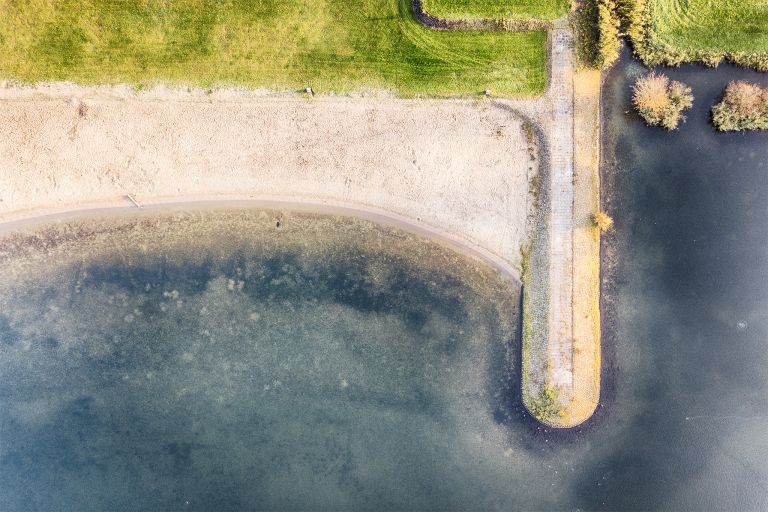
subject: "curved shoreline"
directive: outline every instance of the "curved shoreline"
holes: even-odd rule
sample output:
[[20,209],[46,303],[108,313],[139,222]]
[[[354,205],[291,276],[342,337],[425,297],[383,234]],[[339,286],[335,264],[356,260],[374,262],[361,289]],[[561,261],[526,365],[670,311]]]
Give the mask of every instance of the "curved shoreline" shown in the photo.
[[28,213],[23,212],[0,222],[0,237],[10,232],[37,225],[52,223],[68,219],[77,219],[99,214],[124,214],[130,211],[141,212],[152,212],[184,208],[197,209],[232,208],[282,210],[359,218],[397,229],[429,239],[456,252],[474,258],[495,269],[503,276],[521,285],[520,271],[499,255],[465,238],[428,224],[390,211],[352,203],[286,196],[270,196],[236,195],[232,196],[183,196],[168,198],[158,198],[142,204],[140,208],[132,205],[127,197],[122,201],[113,200],[68,207],[39,209]]
[[[286,173],[281,161],[277,180],[288,188],[265,186],[261,180],[256,186],[243,183],[233,190],[230,181],[217,191],[222,195],[183,193],[176,183],[166,183],[166,193],[155,191],[147,207],[181,206],[192,203],[261,205],[263,208],[310,210],[319,213],[355,216],[426,236],[464,254],[477,258],[520,283],[523,280],[523,262],[518,269],[513,262],[521,262],[516,252],[527,243],[534,242],[533,285],[527,287],[525,296],[535,296],[529,307],[526,299],[522,318],[536,317],[531,336],[525,341],[525,323],[521,365],[523,403],[531,415],[543,424],[557,428],[572,428],[588,420],[598,405],[600,384],[599,310],[591,311],[594,290],[599,298],[599,271],[594,275],[591,258],[596,246],[599,258],[599,236],[595,242],[585,224],[588,216],[575,217],[574,192],[586,194],[579,210],[592,208],[596,193],[574,175],[574,124],[572,32],[564,19],[543,23],[539,27],[523,26],[513,19],[440,19],[424,11],[420,0],[401,0],[400,9],[409,9],[419,23],[436,30],[544,30],[555,27],[557,34],[549,33],[547,94],[537,101],[507,104],[492,103],[497,108],[511,112],[519,120],[536,117],[533,139],[542,131],[549,134],[546,170],[538,162],[539,179],[544,175],[546,182],[542,202],[547,206],[534,209],[536,228],[522,229],[531,220],[523,220],[515,200],[504,199],[504,204],[494,204],[496,189],[478,190],[484,181],[464,163],[465,187],[436,189],[434,183],[415,182],[433,196],[433,210],[421,208],[425,197],[413,197],[414,180],[424,179],[425,173],[418,164],[414,150],[411,170],[411,156],[404,154],[403,161],[390,170],[382,167],[382,184],[390,184],[393,172],[409,172],[395,192],[371,203],[370,194],[381,194],[381,184],[357,190],[348,186],[358,180],[347,177],[344,183],[331,183],[329,177],[344,177],[337,165],[313,177],[315,190],[304,189],[307,181],[303,166],[296,176]],[[453,129],[454,145],[446,144],[433,153],[429,179],[445,179],[446,174],[439,154],[456,154],[456,142],[472,148],[469,137],[479,137]],[[128,199],[113,199],[84,205],[51,208],[50,215],[73,214],[127,206]],[[555,400],[558,411],[541,413],[535,398],[545,391],[557,390],[561,397]],[[282,154],[296,154],[296,147],[307,147],[306,139],[316,135],[317,125],[300,130],[294,145]],[[16,211],[18,223],[47,217],[39,208],[26,213]],[[517,232],[503,234],[519,246],[498,240],[502,230],[517,222]],[[514,198],[504,170],[493,177]],[[456,205],[449,200],[462,197],[460,206],[471,206],[457,219],[455,214]],[[338,156],[346,163],[349,162],[350,143],[345,141]],[[588,161],[582,166],[588,182],[597,170]],[[323,146],[334,139],[320,136],[317,155],[326,156]],[[498,152],[507,165],[517,161],[513,154]],[[122,186],[123,193],[141,193],[142,187]],[[531,215],[530,198],[518,198],[518,205],[525,203],[525,211]],[[573,250],[575,238],[582,239],[583,255]],[[506,125],[499,120],[496,137],[503,137]],[[259,166],[242,169],[253,177]],[[540,149],[527,148],[533,161]],[[575,319],[574,310],[584,314],[585,322]],[[79,190],[69,200],[88,196]],[[387,145],[378,140],[374,154]],[[239,190],[256,189],[256,194],[241,194]],[[298,193],[294,196],[282,196],[284,189]],[[485,129],[482,116],[474,128]],[[530,171],[527,173],[527,189],[532,186]],[[472,170],[488,170],[488,162]],[[590,332],[590,324],[597,322],[597,332]],[[212,184],[211,176],[196,179]],[[230,168],[224,173],[240,179]],[[372,182],[366,171],[361,181]],[[486,154],[473,156],[479,163]],[[312,157],[303,162],[318,165]],[[0,231],[10,223],[0,221]],[[434,221],[432,225],[422,221],[423,217]],[[423,126],[413,133],[425,134]],[[56,188],[56,176],[53,176],[53,187]]]

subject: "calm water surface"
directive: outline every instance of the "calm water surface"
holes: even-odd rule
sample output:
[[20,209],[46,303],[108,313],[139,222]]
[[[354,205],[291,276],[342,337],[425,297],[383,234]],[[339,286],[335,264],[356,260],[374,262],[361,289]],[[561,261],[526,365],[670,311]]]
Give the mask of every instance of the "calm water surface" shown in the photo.
[[191,211],[109,221],[69,222],[25,237],[5,238],[0,250],[0,510],[455,509],[764,510],[768,504],[768,134],[718,135],[707,125],[707,111],[729,79],[740,76],[768,84],[766,76],[728,67],[708,72],[692,66],[669,72],[692,85],[698,103],[680,130],[671,134],[643,126],[629,111],[629,85],[642,68],[626,58],[605,84],[605,204],[616,220],[616,230],[604,243],[604,380],[602,408],[585,427],[553,433],[529,420],[519,403],[519,285],[471,260],[418,237],[363,221],[286,213],[277,227],[275,211]]

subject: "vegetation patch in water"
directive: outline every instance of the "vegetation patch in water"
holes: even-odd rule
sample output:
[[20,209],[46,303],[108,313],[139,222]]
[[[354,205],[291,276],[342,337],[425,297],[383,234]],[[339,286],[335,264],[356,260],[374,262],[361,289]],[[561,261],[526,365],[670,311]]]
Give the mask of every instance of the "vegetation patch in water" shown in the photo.
[[768,129],[768,89],[763,88],[758,85],[744,81],[733,81],[728,84],[721,101],[712,108],[712,123],[721,131],[762,130]]
[[691,107],[693,103],[693,97],[691,88],[679,81],[670,80],[666,75],[653,73],[653,72],[638,79],[633,88],[633,102],[639,114],[649,125],[660,126],[668,130],[676,129],[680,122],[685,120],[683,112]]

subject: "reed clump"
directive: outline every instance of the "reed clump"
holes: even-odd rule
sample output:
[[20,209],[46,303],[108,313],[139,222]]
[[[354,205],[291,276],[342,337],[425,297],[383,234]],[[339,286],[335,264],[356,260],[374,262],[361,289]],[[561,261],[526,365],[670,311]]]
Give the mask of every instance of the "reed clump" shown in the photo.
[[768,130],[768,89],[763,88],[758,85],[744,81],[732,81],[727,85],[722,100],[712,108],[712,121],[716,128],[721,131]]
[[672,130],[678,127],[679,123],[685,120],[683,112],[691,107],[694,99],[691,89],[684,83],[671,80],[665,75],[652,72],[638,79],[633,88],[633,102],[639,114],[649,125],[660,126],[668,130]]
[[610,67],[618,60],[621,47],[621,38],[620,27],[621,25],[617,11],[617,6],[615,0],[597,0],[599,36],[598,45],[598,55],[600,67],[605,68]]
[[590,0],[580,5],[575,14],[574,28],[577,35],[577,52],[581,64],[594,68],[609,68],[618,60],[622,43],[621,25],[616,0]]

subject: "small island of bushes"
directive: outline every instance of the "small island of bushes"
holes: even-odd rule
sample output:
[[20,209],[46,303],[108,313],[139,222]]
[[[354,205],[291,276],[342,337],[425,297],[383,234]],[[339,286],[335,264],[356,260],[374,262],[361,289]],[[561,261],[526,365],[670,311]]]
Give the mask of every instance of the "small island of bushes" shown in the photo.
[[685,120],[683,112],[691,107],[693,103],[693,95],[690,87],[682,82],[671,80],[665,75],[652,72],[638,79],[633,88],[633,102],[639,114],[649,125],[660,126],[668,130],[676,129],[681,121]]
[[743,81],[734,81],[729,83],[720,102],[712,108],[712,122],[719,131],[768,130],[768,89],[763,88],[758,85]]

